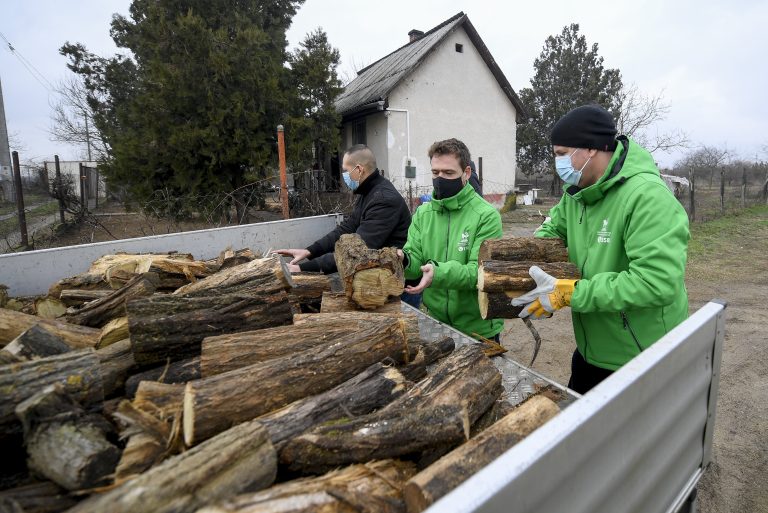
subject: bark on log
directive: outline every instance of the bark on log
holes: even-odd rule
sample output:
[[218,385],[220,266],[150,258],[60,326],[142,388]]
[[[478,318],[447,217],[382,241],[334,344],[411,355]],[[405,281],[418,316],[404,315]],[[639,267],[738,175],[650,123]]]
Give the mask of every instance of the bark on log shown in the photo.
[[8,363],[32,360],[69,352],[73,349],[60,338],[39,325],[35,325],[30,328],[13,340],[0,351],[0,361]]
[[101,362],[101,373],[104,390],[104,397],[109,398],[120,395],[124,395],[124,391],[125,383],[130,373],[135,368],[135,362],[132,351],[131,344],[129,339],[124,339],[105,348],[95,351]]
[[383,248],[379,250],[373,250],[368,248],[360,236],[356,234],[345,234],[340,237],[335,246],[334,255],[338,270],[343,283],[347,297],[364,309],[373,309],[385,304],[390,296],[398,297],[403,293],[404,283],[404,276],[402,264],[397,256],[396,248]]
[[416,472],[413,464],[396,460],[382,460],[359,465],[355,465],[331,472],[316,478],[300,479],[276,485],[266,490],[253,494],[245,494],[223,502],[202,509],[197,513],[312,513],[349,513],[359,512],[400,513],[404,512],[405,506],[402,496],[402,488],[407,480]]
[[405,487],[404,494],[409,513],[421,512],[499,456],[558,413],[559,409],[555,403],[542,396],[534,396],[482,433],[446,455],[432,465],[425,469],[409,480]]
[[322,296],[320,313],[363,312],[386,313],[397,313],[401,311],[401,302],[399,297],[391,298],[381,306],[368,310],[363,309],[343,293],[329,292],[324,292]]
[[293,313],[284,291],[278,293],[253,296],[230,295],[207,297],[183,297],[171,295],[137,299],[127,303],[130,337],[137,364],[144,366],[163,363],[168,359],[176,361],[199,355],[202,341],[205,337],[246,330],[252,330],[289,324]]
[[319,350],[311,349],[289,357],[275,359],[188,383],[185,390],[184,409],[184,437],[186,445],[191,446],[232,426],[283,406],[303,397],[324,391],[352,377],[369,366],[388,357],[401,361],[407,349],[402,327],[398,321],[392,319],[376,323],[372,322],[367,328],[358,330],[359,338],[344,344],[334,344]]
[[424,343],[419,346],[415,358],[406,365],[400,368],[400,370],[407,380],[415,382],[423,378],[427,375],[427,367],[440,359],[445,357],[455,350],[455,342],[451,337],[446,337],[437,341]]
[[65,289],[61,291],[59,298],[67,307],[77,306],[81,306],[85,303],[108,296],[114,291],[110,289],[82,290],[83,289]]
[[50,385],[59,383],[64,386],[64,391],[85,408],[100,404],[103,400],[103,388],[99,358],[92,349],[84,349],[40,359],[7,365],[0,368],[0,433],[10,435],[21,431],[21,425],[13,412],[17,405]]
[[114,470],[120,455],[119,449],[107,441],[105,432],[99,425],[88,420],[84,410],[68,396],[61,385],[56,384],[47,387],[20,403],[15,409],[16,416],[22,421],[29,468],[68,490],[79,490],[94,487],[105,483],[107,478]]
[[67,513],[192,513],[204,506],[238,494],[260,490],[272,484],[276,474],[276,455],[265,428],[256,422],[249,422],[233,428],[184,453],[173,457],[135,478],[105,493],[93,496],[74,507]]
[[96,347],[101,330],[71,324],[57,320],[43,319],[39,317],[5,309],[0,307],[0,347],[5,345],[33,326],[39,325],[51,333],[61,338],[73,349]]
[[270,257],[258,259],[220,271],[204,279],[177,289],[173,294],[177,296],[195,297],[231,294],[247,295],[254,294],[267,295],[290,289],[293,285],[291,274],[281,257],[276,255]]
[[380,309],[375,311],[363,311],[313,314],[295,314],[293,318],[294,326],[300,326],[308,324],[323,324],[329,327],[335,325],[350,329],[354,326],[365,327],[369,322],[381,320],[384,316],[400,320],[403,327],[410,356],[412,349],[414,357],[419,345],[424,342],[420,337],[418,318],[415,313],[403,312],[398,307],[397,311],[389,312],[384,312]]
[[142,381],[159,382],[165,384],[183,384],[189,381],[200,379],[201,375],[200,370],[200,357],[196,356],[187,359],[174,362],[168,362],[164,365],[158,366],[136,374],[131,375],[127,380],[125,385],[126,397],[134,397]]
[[[20,513],[58,513],[67,509],[75,505],[77,501],[73,498],[63,489],[51,481],[43,481],[14,488],[0,491],[0,501],[11,501],[18,505]],[[0,511],[4,511],[1,506]]]
[[129,338],[128,320],[127,317],[121,317],[109,321],[103,328],[96,348],[99,349],[106,347],[116,342]]
[[260,257],[253,253],[249,248],[245,248],[234,251],[230,248],[227,248],[219,254],[220,255],[216,258],[204,261],[210,275],[221,270],[247,263],[255,259]]
[[518,261],[547,262],[568,262],[567,248],[561,239],[555,238],[513,237],[500,239],[490,239],[483,242],[480,247],[478,259],[481,264],[487,260]]
[[480,312],[483,319],[493,319],[497,318],[508,319],[513,319],[518,317],[524,306],[512,306],[511,300],[525,292],[521,291],[513,291],[505,293],[489,293],[478,291],[478,300]]
[[155,291],[160,280],[156,273],[144,273],[133,278],[123,287],[109,295],[88,303],[76,311],[66,316],[65,320],[73,324],[95,327],[101,327],[113,319],[125,316],[125,308],[126,302],[137,298],[151,296]]
[[401,373],[392,366],[380,362],[372,365],[359,374],[339,385],[325,392],[296,401],[278,410],[262,416],[256,419],[268,429],[272,443],[278,451],[287,440],[325,422],[337,419],[367,414],[389,403],[401,395],[409,385]]
[[332,422],[288,441],[280,452],[280,463],[285,465],[290,471],[308,474],[321,473],[343,465],[366,462],[377,459],[391,458],[419,452],[444,444],[458,444],[469,437],[470,424],[466,405],[438,405],[401,412],[398,416],[384,419],[373,415],[338,423]]
[[339,276],[337,273],[327,275],[320,273],[303,272],[291,274],[294,284],[289,293],[289,299],[293,304],[306,305],[310,305],[319,310],[324,292],[339,292],[343,293],[344,289]]
[[515,262],[492,260],[486,260],[479,266],[477,289],[487,293],[498,293],[507,292],[514,293],[519,291],[518,295],[534,289],[536,285],[534,280],[529,276],[529,270],[532,265],[537,265],[545,272],[559,279],[580,279],[581,275],[577,266],[569,262],[542,263],[534,262]]

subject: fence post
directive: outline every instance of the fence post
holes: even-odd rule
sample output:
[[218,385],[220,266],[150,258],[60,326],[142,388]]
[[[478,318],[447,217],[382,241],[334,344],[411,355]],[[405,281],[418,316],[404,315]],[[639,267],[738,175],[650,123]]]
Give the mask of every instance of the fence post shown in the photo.
[[283,125],[277,125],[279,164],[281,188],[280,193],[282,207],[283,219],[290,219],[289,206],[289,201],[287,187],[286,162],[285,150],[284,131]]
[[80,194],[81,206],[80,210],[82,216],[87,212],[87,192],[86,187],[87,187],[85,171],[84,166],[81,161],[79,164]]
[[478,174],[479,182],[481,190],[483,189],[483,157],[478,157]]
[[742,209],[746,208],[746,197],[747,179],[746,168],[744,165],[742,168],[742,178],[741,197]]
[[20,233],[21,237],[21,244],[24,249],[28,249],[28,237],[24,203],[22,187],[22,182],[18,155],[18,151],[13,151],[12,155],[14,179],[14,183],[16,190],[16,199]]
[[63,197],[64,189],[61,176],[59,156],[55,155],[54,157],[55,161],[55,181],[56,195],[58,199],[60,217],[60,221],[63,225],[65,222],[65,214],[64,216],[65,206]]
[[98,167],[94,168],[96,177],[95,178],[95,188],[96,192],[95,197],[95,208],[98,209],[99,205],[99,174]]
[[691,222],[695,221],[695,168],[691,167],[689,171],[690,193],[690,199],[689,214]]
[[412,184],[412,180],[408,180],[408,202],[409,210],[413,215],[413,208],[414,200],[413,202]]
[[723,214],[725,210],[725,168],[721,168],[720,173],[720,198],[721,214]]

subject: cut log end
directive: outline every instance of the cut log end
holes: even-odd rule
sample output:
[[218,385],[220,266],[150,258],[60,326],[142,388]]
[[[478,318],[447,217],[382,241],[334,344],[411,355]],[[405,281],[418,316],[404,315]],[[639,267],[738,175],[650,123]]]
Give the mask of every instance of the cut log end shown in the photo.
[[195,400],[193,387],[188,383],[185,388],[183,403],[183,412],[182,417],[184,442],[187,447],[193,446],[195,442],[195,435],[194,428],[195,424],[194,407]]

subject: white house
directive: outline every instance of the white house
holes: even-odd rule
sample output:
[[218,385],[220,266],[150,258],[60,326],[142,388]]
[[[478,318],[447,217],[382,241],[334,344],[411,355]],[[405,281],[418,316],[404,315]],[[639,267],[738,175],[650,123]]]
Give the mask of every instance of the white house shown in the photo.
[[[81,188],[85,184],[87,199],[104,198],[106,198],[107,190],[104,178],[98,171],[98,162],[94,161],[59,161],[60,175],[72,185],[72,191],[79,199],[82,195]],[[49,184],[53,184],[56,176],[55,162],[51,161],[44,161],[44,166]],[[81,168],[83,173],[81,181]]]
[[415,196],[431,191],[431,173],[427,150],[434,141],[455,137],[466,143],[480,174],[485,198],[495,204],[502,204],[505,193],[514,188],[516,161],[516,124],[524,118],[524,109],[518,97],[467,16],[461,12],[427,32],[412,30],[409,34],[410,42],[358,72],[358,76],[348,84],[336,101],[336,108],[342,116],[342,144],[344,148],[359,143],[367,144],[375,153],[379,169],[406,195],[410,186]]

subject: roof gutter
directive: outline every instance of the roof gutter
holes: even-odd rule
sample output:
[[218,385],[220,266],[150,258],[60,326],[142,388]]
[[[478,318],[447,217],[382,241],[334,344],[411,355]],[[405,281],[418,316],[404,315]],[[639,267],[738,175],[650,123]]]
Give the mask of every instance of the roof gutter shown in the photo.
[[373,112],[381,111],[385,111],[385,100],[378,100],[366,104],[360,105],[348,111],[342,113],[342,120],[347,121],[353,118],[359,117],[359,116]]

